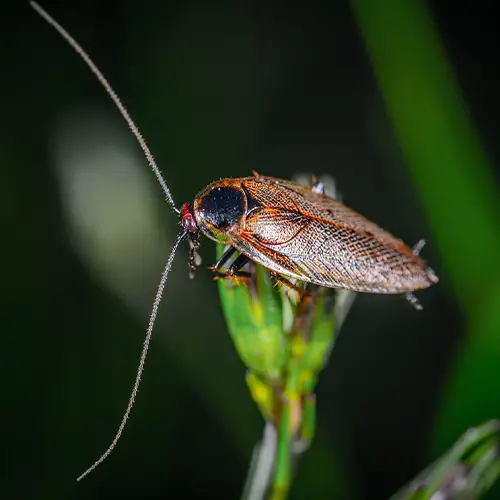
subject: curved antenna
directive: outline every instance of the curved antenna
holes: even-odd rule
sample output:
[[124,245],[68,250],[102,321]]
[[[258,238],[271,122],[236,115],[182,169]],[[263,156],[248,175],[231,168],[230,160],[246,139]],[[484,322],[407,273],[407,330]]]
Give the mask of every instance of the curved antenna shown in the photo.
[[161,301],[164,289],[176,251],[180,243],[188,233],[184,230],[177,238],[168,259],[159,284],[157,290],[150,317],[146,335],[142,350],[134,384],[129,400],[128,404],[124,413],[118,429],[116,435],[107,449],[96,462],[78,477],[77,481],[81,480],[95,469],[108,457],[115,447],[122,434],[129,416],[131,412],[135,399],[137,395],[151,339],[153,327],[157,316],[159,305]]
[[127,123],[142,149],[165,195],[167,201],[175,212],[179,214],[180,212],[175,203],[168,187],[145,140],[132,119],[129,113],[105,77],[86,52],[70,34],[35,1],[29,1],[31,7],[50,25],[55,28],[58,32],[73,48],[78,53],[101,84],[112,100]]

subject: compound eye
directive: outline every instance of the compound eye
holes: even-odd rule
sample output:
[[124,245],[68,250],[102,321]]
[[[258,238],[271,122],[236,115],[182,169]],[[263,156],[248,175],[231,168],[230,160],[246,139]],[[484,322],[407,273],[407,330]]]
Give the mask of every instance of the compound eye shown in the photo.
[[204,219],[213,226],[218,229],[226,229],[238,223],[245,213],[245,205],[244,194],[238,189],[231,187],[216,187],[210,191],[203,197],[198,206],[198,210],[200,217]]

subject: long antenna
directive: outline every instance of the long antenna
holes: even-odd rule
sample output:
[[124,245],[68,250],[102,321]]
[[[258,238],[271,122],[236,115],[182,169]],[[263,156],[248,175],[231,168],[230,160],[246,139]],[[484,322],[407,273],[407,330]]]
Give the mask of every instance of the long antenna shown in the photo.
[[[102,85],[115,104],[139,143],[156,177],[164,192],[166,199],[174,211],[179,214],[180,212],[175,203],[168,187],[143,137],[128,112],[107,80],[88,55],[73,37],[39,5],[35,1],[30,1],[31,6],[45,21],[56,29],[60,34],[74,49],[81,57]],[[145,362],[151,341],[153,328],[155,323],[165,286],[178,246],[188,233],[185,229],[176,239],[164,269],[156,294],[152,308],[133,388],[125,411],[115,436],[108,448],[93,465],[78,477],[77,481],[81,480],[100,465],[110,454],[116,446],[122,434],[138,393],[142,374],[144,370]]]
[[107,449],[96,462],[77,478],[77,482],[81,480],[95,469],[108,457],[115,447],[122,434],[136,398],[138,391],[152,335],[152,332],[167,279],[177,249],[180,243],[188,233],[184,230],[177,238],[168,259],[159,284],[157,290],[150,317],[146,335],[142,350],[140,359],[134,384],[128,404],[119,426],[117,433]]
[[105,77],[89,56],[76,40],[53,18],[35,1],[29,1],[31,7],[50,25],[55,28],[64,39],[68,42],[84,61],[103,87],[113,101],[140,145],[165,195],[167,201],[173,210],[178,214],[180,213],[176,205],[168,187],[145,140],[125,107]]

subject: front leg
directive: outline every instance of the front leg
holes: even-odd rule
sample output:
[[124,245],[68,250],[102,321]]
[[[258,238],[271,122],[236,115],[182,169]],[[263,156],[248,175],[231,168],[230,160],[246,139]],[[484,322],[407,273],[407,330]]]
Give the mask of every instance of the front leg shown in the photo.
[[221,270],[224,265],[232,256],[236,251],[236,247],[230,246],[229,248],[225,250],[223,254],[220,258],[215,265],[210,268],[211,269],[215,272],[221,272]]
[[228,278],[233,279],[239,284],[239,278],[249,278],[251,274],[241,271],[241,268],[245,266],[251,260],[246,255],[240,254],[232,263],[226,271],[222,269],[224,265],[233,255],[237,250],[232,246],[226,250],[214,266],[210,269],[216,274],[215,279],[224,279]]

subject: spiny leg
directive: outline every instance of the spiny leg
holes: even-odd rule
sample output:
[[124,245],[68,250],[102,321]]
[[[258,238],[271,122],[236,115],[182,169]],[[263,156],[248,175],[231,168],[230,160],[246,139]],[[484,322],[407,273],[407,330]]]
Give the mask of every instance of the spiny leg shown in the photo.
[[250,273],[241,271],[241,268],[245,266],[251,260],[246,255],[240,254],[232,263],[226,271],[222,270],[221,268],[234,253],[236,249],[232,247],[226,251],[216,264],[216,265],[211,268],[216,275],[214,279],[233,279],[239,286],[241,278],[250,278]]
[[426,240],[424,239],[420,239],[414,246],[412,250],[413,254],[416,256],[418,256],[425,245],[426,244]]
[[244,254],[240,254],[232,263],[226,271],[221,270],[222,266],[237,249],[232,248],[232,252],[229,251],[225,252],[230,254],[226,257],[225,253],[213,268],[212,268],[214,272],[217,272],[225,276],[233,276],[241,274],[245,276],[249,276],[249,273],[244,272],[240,271],[251,259]]
[[228,269],[227,274],[234,276],[238,275],[239,276],[244,276],[249,277],[250,275],[249,273],[241,271],[241,270],[247,263],[251,261],[250,258],[243,254],[240,254],[233,262]]
[[271,274],[276,281],[276,285],[281,285],[281,286],[285,285],[289,288],[295,290],[298,294],[298,301],[301,302],[305,298],[310,296],[311,292],[302,288],[299,286],[291,282],[291,281],[275,272],[271,271]]
[[[405,296],[408,302],[413,305],[415,309],[419,311],[423,310],[423,307],[416,296],[413,293],[409,292],[405,294]],[[414,255],[418,256],[425,245],[426,242],[425,239],[420,239],[414,246],[412,250]]]
[[[226,250],[214,266],[209,267],[216,274],[215,279],[236,279],[237,282],[239,278],[249,278],[251,274],[240,270],[252,259],[241,253],[232,263],[226,271],[222,270],[222,268],[237,250],[232,246]],[[291,289],[295,290],[299,296],[299,301],[302,301],[306,297],[311,296],[310,292],[294,284],[286,278],[276,273],[271,271],[271,275],[276,279],[277,284],[285,285]]]
[[405,294],[405,296],[406,300],[412,305],[413,305],[415,309],[419,311],[423,310],[423,307],[416,296],[413,293],[409,292]]
[[213,267],[212,265],[211,269],[215,271],[220,271],[224,265],[233,255],[236,251],[236,247],[230,246],[229,248],[225,250],[223,254]]
[[324,183],[320,180],[318,180],[314,175],[312,178],[313,182],[312,186],[312,190],[317,193],[321,194],[325,194],[325,190]]

